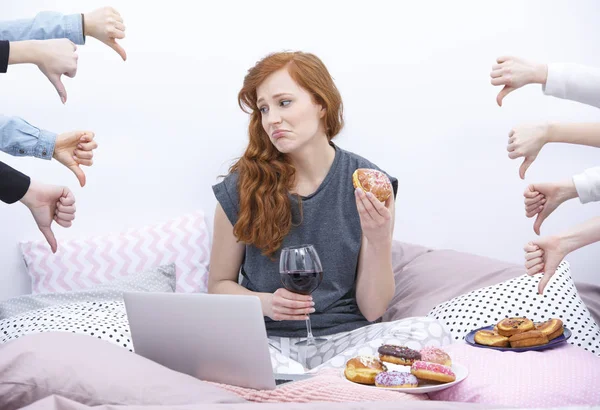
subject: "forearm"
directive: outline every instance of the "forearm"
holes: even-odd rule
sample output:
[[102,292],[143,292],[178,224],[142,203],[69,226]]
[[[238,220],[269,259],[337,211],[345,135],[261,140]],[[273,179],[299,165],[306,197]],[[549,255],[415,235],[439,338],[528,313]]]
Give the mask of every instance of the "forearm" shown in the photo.
[[596,217],[576,226],[565,232],[559,235],[561,243],[566,251],[566,254],[570,253],[578,249],[596,242],[600,241],[600,217]]
[[566,143],[590,146],[596,147],[600,147],[600,123],[551,123],[548,127],[547,143]]
[[18,64],[24,64],[26,63],[37,64],[38,48],[38,40],[28,40],[26,41],[22,41],[10,42],[8,63],[9,65]]
[[358,306],[362,314],[370,321],[374,321],[383,315],[387,309],[393,297],[395,290],[395,284],[393,272],[391,251],[392,245],[391,237],[390,240],[380,244],[370,244],[366,242],[359,261],[359,278],[357,282],[356,298]]
[[578,192],[575,184],[572,178],[568,179],[562,180],[554,184],[558,187],[558,194],[557,192],[559,203],[563,203],[567,201],[578,197]]
[[226,280],[210,281],[209,279],[208,292],[212,294],[248,295],[255,296],[260,298],[263,315],[266,315],[268,303],[268,299],[273,295],[269,293],[264,293],[251,291],[232,280]]
[[61,38],[67,38],[76,44],[81,45],[85,43],[82,24],[84,19],[81,14],[64,15],[60,13],[48,11],[38,13],[33,19],[22,19],[6,21],[0,21],[0,39],[11,41],[34,40],[41,40]]
[[53,155],[57,136],[56,134],[36,127],[30,124],[26,121],[18,117],[11,117],[0,115],[0,150],[8,154],[15,156],[31,156],[42,159],[51,160]]

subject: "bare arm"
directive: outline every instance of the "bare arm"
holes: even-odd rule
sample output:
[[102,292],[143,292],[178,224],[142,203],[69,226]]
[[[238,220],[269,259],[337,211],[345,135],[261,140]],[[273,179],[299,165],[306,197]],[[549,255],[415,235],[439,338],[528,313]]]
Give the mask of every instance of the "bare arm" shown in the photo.
[[29,40],[27,41],[11,42],[8,63],[9,65],[16,64],[31,63],[36,64],[38,51],[37,49],[39,42],[34,40]]
[[560,239],[563,244],[565,251],[565,255],[590,244],[600,241],[600,217],[595,217],[568,230],[559,235]]
[[509,134],[509,142],[507,149],[509,158],[514,159],[524,156],[524,160],[519,171],[520,177],[524,180],[526,171],[535,160],[544,146],[549,143],[566,143],[600,147],[600,123],[545,123],[547,124],[525,125],[521,125],[512,129]]
[[209,272],[208,292],[215,294],[227,294],[250,295],[258,296],[261,302],[263,315],[275,320],[306,320],[306,314],[314,312],[312,296],[296,294],[281,288],[272,293],[253,292],[238,284],[238,277],[245,251],[245,245],[238,242],[233,232],[233,227],[221,206],[217,204],[214,221],[214,230]]
[[600,147],[600,123],[554,123],[549,124],[545,142],[549,143],[552,142],[576,144],[596,147]]
[[[392,264],[391,250],[395,217],[395,200],[393,194],[384,206],[375,198],[373,210],[377,209],[377,205],[382,205],[377,212],[382,216],[382,222],[379,228],[384,233],[379,236],[371,236],[371,242],[364,234],[359,256],[356,294],[358,307],[367,320],[374,321],[383,315],[387,309],[394,295],[395,285]],[[368,201],[367,197],[363,198]]]
[[209,274],[208,289],[209,293],[226,294],[254,295],[260,297],[264,312],[264,304],[265,294],[256,293],[249,290],[238,284],[238,277],[245,251],[245,247],[242,243],[238,243],[233,233],[233,227],[227,217],[220,204],[217,204],[214,221],[213,245],[211,251]]

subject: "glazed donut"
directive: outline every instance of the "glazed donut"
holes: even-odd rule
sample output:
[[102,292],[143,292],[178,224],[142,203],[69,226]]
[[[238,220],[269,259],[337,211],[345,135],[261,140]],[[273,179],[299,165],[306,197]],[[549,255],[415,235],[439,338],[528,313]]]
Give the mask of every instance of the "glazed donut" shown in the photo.
[[411,367],[411,373],[418,378],[423,380],[443,382],[451,382],[456,380],[456,376],[450,367],[435,363],[426,362],[422,361],[415,361]]
[[509,337],[503,336],[492,330],[480,330],[475,333],[474,339],[475,343],[483,345],[498,347],[509,347]]
[[542,345],[548,343],[549,341],[546,335],[544,335],[541,331],[537,330],[532,330],[520,333],[519,333],[512,336],[508,339],[512,348],[527,347]]
[[527,318],[505,318],[497,324],[498,329],[498,333],[503,336],[510,337],[516,334],[532,330],[536,329],[535,328],[533,321]]
[[392,388],[409,388],[418,386],[418,381],[416,377],[412,374],[408,372],[390,371],[388,372],[382,372],[378,374],[375,378],[375,384],[377,387]]
[[356,383],[372,385],[375,384],[375,377],[382,372],[387,371],[387,367],[376,357],[372,356],[366,356],[362,356],[354,357],[347,362],[344,372],[345,377],[349,380]]
[[359,168],[354,171],[352,178],[354,188],[360,188],[366,192],[371,192],[379,201],[384,202],[392,195],[392,187],[389,179],[386,174],[378,170],[363,168]]
[[405,365],[409,366],[413,364],[413,362],[417,360],[421,360],[421,354],[417,351],[404,346],[391,345],[383,345],[378,348],[379,357],[381,361],[392,363],[400,365]]
[[553,318],[545,322],[535,324],[535,329],[541,331],[545,335],[546,335],[549,341],[554,339],[559,336],[563,334],[564,330],[563,322],[559,319]]
[[452,364],[450,356],[446,352],[439,348],[435,347],[428,346],[420,350],[421,358],[422,361],[441,364],[447,366],[451,366]]

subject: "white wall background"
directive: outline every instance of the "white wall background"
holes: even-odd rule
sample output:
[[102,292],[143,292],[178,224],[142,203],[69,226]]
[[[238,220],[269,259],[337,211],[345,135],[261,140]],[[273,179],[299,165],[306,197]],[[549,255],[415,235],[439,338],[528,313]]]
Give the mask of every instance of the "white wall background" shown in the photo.
[[[490,86],[489,73],[497,55],[512,54],[540,61],[567,61],[600,66],[596,41],[600,36],[600,4],[596,1],[382,1],[181,1],[164,2],[73,0],[29,0],[21,2],[0,0],[0,19],[32,17],[39,11],[84,12],[109,4],[119,10],[127,27],[127,38],[121,42],[129,54],[126,62],[93,38],[79,48],[79,69],[75,79],[64,78],[69,102],[63,107],[53,87],[35,66],[11,66],[9,74],[0,76],[0,111],[6,115],[21,116],[37,126],[57,132],[79,129],[94,130],[98,144],[93,168],[85,168],[89,184],[81,189],[72,173],[57,163],[28,158],[16,158],[0,153],[1,160],[43,182],[68,185],[77,197],[77,217],[71,229],[54,228],[58,240],[100,234],[160,222],[198,208],[205,209],[211,226],[215,203],[211,186],[245,147],[247,117],[237,106],[236,97],[246,70],[269,52],[295,48],[316,53],[326,62],[344,97],[347,126],[337,140],[338,145],[369,158],[400,180],[395,238],[405,241],[470,252],[518,263],[523,261],[523,245],[535,236],[532,229],[533,219],[525,218],[522,193],[528,183],[562,179],[600,162],[600,151],[584,147],[557,145],[544,148],[523,182],[518,176],[519,161],[508,160],[506,149],[508,130],[519,123],[551,120],[585,121],[600,120],[598,109],[542,95],[540,86],[530,86],[508,96],[502,109],[494,101],[499,88]],[[25,206],[0,204],[0,299],[29,291],[29,283],[18,250],[18,241],[42,238]],[[542,234],[556,233],[599,214],[599,204],[582,205],[573,201],[561,206],[543,225]],[[599,283],[600,243],[568,255],[576,279]]]

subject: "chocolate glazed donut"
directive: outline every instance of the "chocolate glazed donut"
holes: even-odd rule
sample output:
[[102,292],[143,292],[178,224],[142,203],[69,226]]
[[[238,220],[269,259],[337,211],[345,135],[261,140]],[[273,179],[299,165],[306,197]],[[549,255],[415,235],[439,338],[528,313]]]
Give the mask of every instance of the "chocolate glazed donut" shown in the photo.
[[388,345],[383,345],[379,347],[378,351],[381,361],[402,365],[411,366],[416,360],[421,360],[421,356],[420,352],[409,348],[404,346]]

